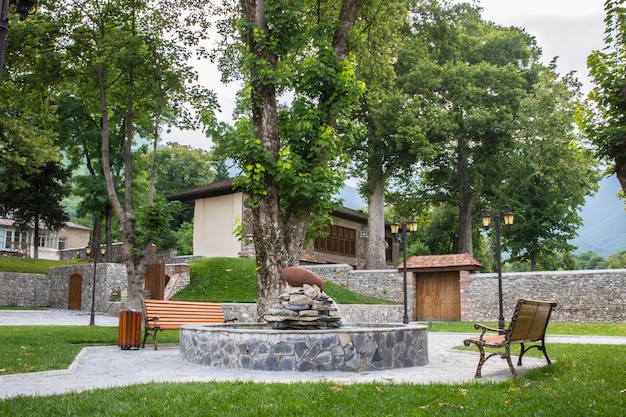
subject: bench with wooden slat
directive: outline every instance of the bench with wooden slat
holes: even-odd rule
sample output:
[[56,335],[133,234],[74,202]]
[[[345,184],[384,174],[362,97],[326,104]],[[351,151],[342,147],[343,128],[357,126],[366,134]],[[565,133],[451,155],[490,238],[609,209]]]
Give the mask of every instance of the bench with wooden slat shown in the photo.
[[[551,363],[545,348],[545,334],[552,310],[557,304],[553,302],[520,299],[517,303],[512,319],[508,328],[501,335],[499,330],[475,323],[474,327],[483,332],[477,337],[468,338],[464,340],[464,346],[474,344],[479,348],[480,358],[475,377],[480,378],[483,364],[490,358],[497,355],[506,360],[513,375],[517,374],[511,360],[510,347],[514,344],[520,344],[521,348],[517,366],[522,366],[522,358],[529,349],[536,348],[543,352],[548,364]],[[485,348],[502,349],[485,355]],[[487,332],[496,332],[498,335],[488,335]],[[533,344],[525,346],[528,342]]]
[[157,338],[157,332],[164,330],[175,330],[186,324],[201,323],[221,323],[225,322],[224,314],[222,304],[209,302],[194,302],[157,300],[143,299],[144,319],[144,327],[145,331],[142,346],[144,349],[146,340],[149,334],[151,334],[156,351],[158,349]]

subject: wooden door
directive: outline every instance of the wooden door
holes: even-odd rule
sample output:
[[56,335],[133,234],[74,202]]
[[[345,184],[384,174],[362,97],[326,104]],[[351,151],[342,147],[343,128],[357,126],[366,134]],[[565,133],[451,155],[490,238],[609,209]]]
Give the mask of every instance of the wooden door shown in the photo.
[[165,280],[165,264],[149,264],[146,271],[144,289],[151,291],[151,298],[155,300],[164,300]]
[[73,271],[70,276],[69,285],[68,309],[81,310],[82,292],[82,271]]
[[460,321],[461,316],[460,301],[460,294],[459,273],[454,272],[422,273],[416,274],[416,317],[418,321]]

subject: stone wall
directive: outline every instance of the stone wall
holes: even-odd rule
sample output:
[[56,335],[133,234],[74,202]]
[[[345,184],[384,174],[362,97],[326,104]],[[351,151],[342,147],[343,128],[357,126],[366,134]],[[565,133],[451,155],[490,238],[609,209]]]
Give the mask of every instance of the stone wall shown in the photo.
[[[626,270],[600,270],[596,271],[570,271],[503,274],[503,300],[505,320],[509,320],[517,298],[525,298],[555,301],[558,305],[552,316],[552,321],[571,322],[626,323]],[[337,283],[353,291],[398,303],[398,305],[363,306],[339,305],[343,323],[362,323],[401,322],[403,314],[403,274],[395,270],[355,271],[348,265],[307,266],[324,279]],[[94,267],[88,264],[80,266],[50,268],[50,275],[5,273],[0,273],[0,305],[13,306],[67,308],[69,295],[69,275],[76,270],[80,271],[83,277],[80,309],[87,310],[91,308],[91,289]],[[461,317],[463,321],[495,321],[498,316],[498,305],[497,274],[461,274]],[[124,264],[98,264],[96,271],[96,311],[116,314],[125,308],[127,279]],[[226,319],[236,317],[242,322],[256,322],[256,304],[238,304],[228,303],[224,305]],[[408,310],[410,319],[415,317],[415,275],[408,273]]]
[[[605,270],[508,273],[502,274],[503,288],[503,308],[505,320],[509,321],[517,299],[523,298],[554,301],[558,304],[550,320],[562,322],[626,323],[626,270],[621,270]],[[462,312],[462,321],[491,321],[498,317],[498,283],[497,274],[470,274],[461,282]]]
[[[338,314],[341,318],[342,324],[346,325],[364,323],[401,323],[403,319],[403,305],[349,305],[343,304],[338,306]],[[224,303],[223,306],[225,319],[229,320],[237,317],[237,323],[254,323],[257,319],[257,308],[256,303]]]
[[48,307],[50,302],[50,282],[48,276],[43,274],[14,273],[8,272],[0,273],[0,306],[7,306],[42,307]]
[[[357,293],[380,299],[403,304],[404,290],[404,284],[403,273],[394,269],[378,270],[354,270],[348,265],[318,265],[305,267],[325,279]],[[384,308],[380,307],[370,311],[366,308],[359,312],[349,305],[343,305],[339,307],[346,311],[346,321],[354,323],[372,322],[376,323],[387,322],[402,322],[403,312],[403,305]],[[407,273],[407,309],[409,317],[415,317],[415,280],[412,273]],[[376,316],[380,316],[379,320]]]
[[184,263],[177,263],[175,264],[165,264],[165,274],[168,279],[164,293],[164,299],[169,300],[171,296],[172,296],[190,284],[190,268],[188,264]]
[[[96,292],[94,310],[103,313],[117,314],[126,307],[127,296],[127,277],[126,268],[123,264],[105,263],[98,263],[95,268]],[[69,299],[69,280],[71,274],[77,273],[82,275],[81,299],[81,310],[91,310],[93,281],[94,281],[94,264],[89,264],[72,266],[50,267],[48,276],[50,281],[50,294],[49,307],[63,309],[68,307]]]

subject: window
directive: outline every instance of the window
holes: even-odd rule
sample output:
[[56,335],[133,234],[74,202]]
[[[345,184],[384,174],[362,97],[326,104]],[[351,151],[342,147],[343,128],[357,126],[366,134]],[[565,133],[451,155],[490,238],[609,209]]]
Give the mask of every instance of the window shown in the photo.
[[16,231],[10,230],[6,232],[5,248],[9,249],[13,249],[26,248],[28,245],[28,236],[27,232],[22,232],[20,233]]
[[333,225],[327,227],[328,236],[321,238],[317,238],[315,244],[315,248],[317,251],[346,256],[356,257],[356,230]]
[[64,250],[66,246],[66,242],[65,238],[59,238],[58,241],[58,250],[60,251]]

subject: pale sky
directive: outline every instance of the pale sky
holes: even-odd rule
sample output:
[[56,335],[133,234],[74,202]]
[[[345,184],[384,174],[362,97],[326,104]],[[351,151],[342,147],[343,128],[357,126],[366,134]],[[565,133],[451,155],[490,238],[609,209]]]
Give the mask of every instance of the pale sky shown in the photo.
[[[483,10],[483,18],[503,26],[514,26],[525,28],[527,33],[535,36],[538,46],[542,48],[543,62],[547,64],[558,55],[558,71],[563,75],[575,69],[577,78],[583,83],[583,91],[587,92],[591,87],[586,66],[586,58],[592,51],[603,48],[604,26],[604,0],[478,0]],[[215,67],[209,64],[202,64],[200,81],[217,93],[222,112],[218,117],[222,121],[231,121],[231,115],[238,86],[234,85],[225,86],[219,82],[220,76]],[[173,141],[196,148],[209,149],[211,144],[202,132],[175,131],[165,136],[165,141]]]

